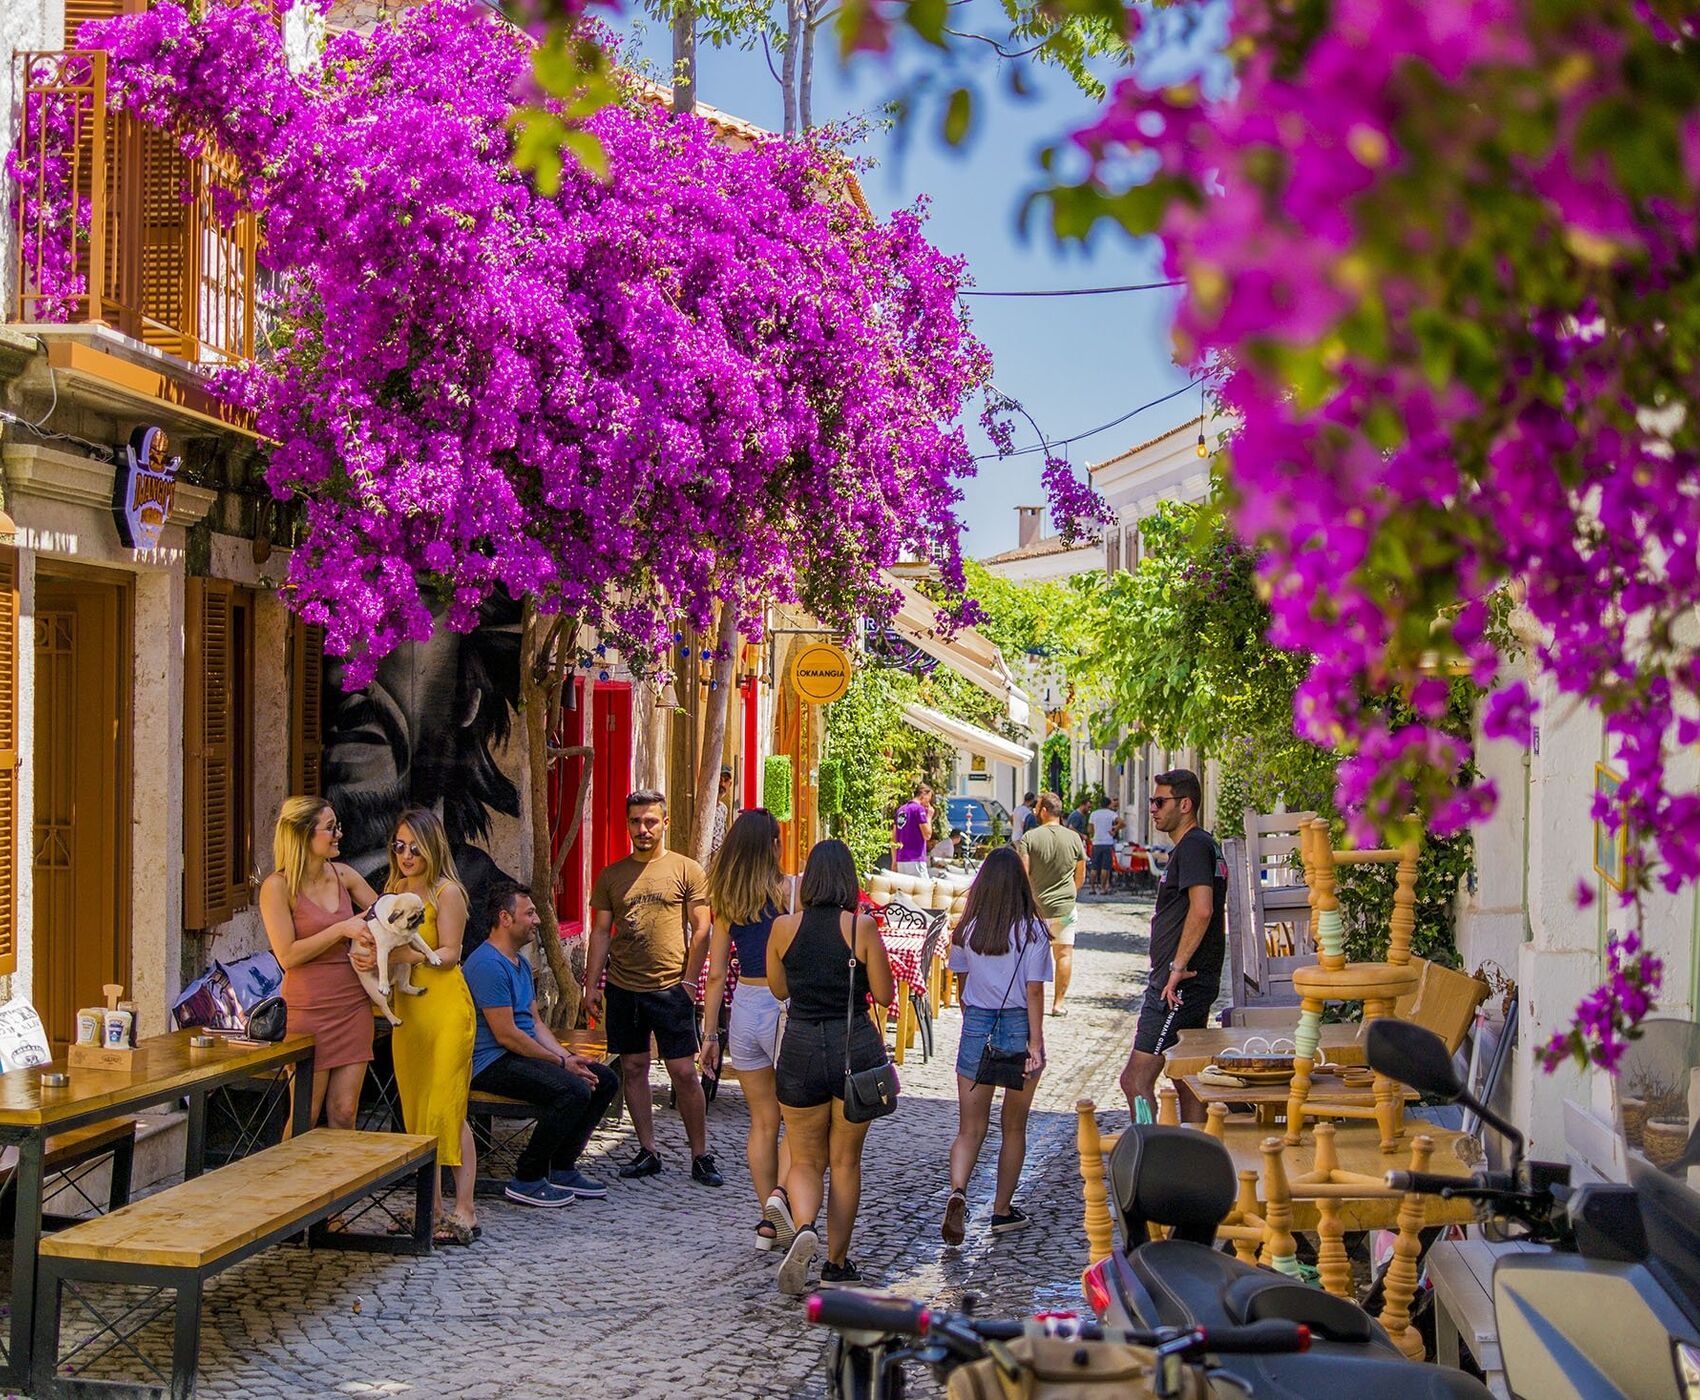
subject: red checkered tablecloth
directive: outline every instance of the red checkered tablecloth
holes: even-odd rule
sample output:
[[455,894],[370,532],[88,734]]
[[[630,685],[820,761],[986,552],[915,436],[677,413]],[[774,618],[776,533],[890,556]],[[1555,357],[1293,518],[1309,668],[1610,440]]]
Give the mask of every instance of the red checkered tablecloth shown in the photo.
[[915,995],[927,995],[927,969],[922,966],[922,955],[927,935],[926,930],[899,929],[891,926],[886,919],[882,908],[873,904],[863,896],[859,911],[874,918],[895,978],[907,984]]

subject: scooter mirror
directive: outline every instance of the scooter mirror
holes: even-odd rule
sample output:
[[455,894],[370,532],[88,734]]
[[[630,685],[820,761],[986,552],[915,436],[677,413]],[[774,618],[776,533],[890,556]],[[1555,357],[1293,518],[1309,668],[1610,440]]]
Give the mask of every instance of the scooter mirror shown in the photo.
[[1383,1075],[1408,1085],[1423,1094],[1449,1102],[1458,1098],[1464,1091],[1444,1042],[1431,1031],[1408,1022],[1382,1017],[1370,1023],[1365,1034],[1366,1057],[1370,1066]]

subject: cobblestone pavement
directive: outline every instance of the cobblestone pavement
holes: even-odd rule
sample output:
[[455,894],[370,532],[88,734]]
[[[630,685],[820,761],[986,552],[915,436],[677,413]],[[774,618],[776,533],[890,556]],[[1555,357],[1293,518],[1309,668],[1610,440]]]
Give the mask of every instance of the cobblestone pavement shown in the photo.
[[[719,1192],[690,1183],[682,1127],[672,1112],[656,1115],[666,1172],[641,1182],[619,1182],[613,1170],[631,1151],[626,1124],[598,1132],[583,1165],[611,1181],[609,1198],[547,1213],[492,1199],[481,1200],[482,1239],[469,1249],[446,1249],[420,1260],[279,1247],[214,1279],[206,1295],[199,1393],[222,1400],[347,1395],[529,1399],[582,1396],[626,1400],[713,1396],[731,1400],[824,1395],[824,1334],[803,1322],[800,1304],[775,1289],[776,1256],[752,1249],[756,1207],[742,1156],[747,1115],[731,1081],[710,1111],[710,1140],[728,1180]],[[955,1131],[954,1059],[960,1013],[944,1011],[930,1064],[913,1054],[902,1069],[903,1099],[897,1115],[872,1125],[864,1165],[864,1194],[851,1254],[872,1280],[910,1296],[953,1304],[966,1289],[980,1292],[987,1315],[1076,1304],[1084,1252],[1073,1104],[1087,1095],[1125,1112],[1117,1084],[1146,970],[1149,901],[1084,900],[1068,1016],[1046,1022],[1049,1062],[1031,1118],[1026,1172],[1017,1198],[1034,1218],[1032,1229],[993,1241],[985,1232],[996,1151],[995,1123],[972,1185],[968,1242],[955,1250],[941,1246],[937,1225],[948,1190],[946,1154]],[[164,1357],[170,1336],[162,1324],[151,1339]],[[662,1076],[656,1071],[658,1104],[666,1102]]]

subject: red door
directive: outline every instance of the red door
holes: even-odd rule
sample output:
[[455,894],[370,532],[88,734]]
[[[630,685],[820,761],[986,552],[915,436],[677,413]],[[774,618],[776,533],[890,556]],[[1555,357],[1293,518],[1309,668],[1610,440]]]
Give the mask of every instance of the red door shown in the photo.
[[[583,865],[584,829],[582,824],[555,888],[557,920],[564,935],[574,934],[582,928],[585,912],[586,889]],[[548,789],[549,815],[553,852],[559,860],[560,843],[571,821],[571,814],[565,810],[576,798],[585,760],[575,757],[556,763]],[[585,685],[583,678],[574,678],[571,683],[574,706],[563,710],[561,731],[556,740],[563,748],[583,744]]]
[[759,733],[758,719],[759,711],[758,681],[753,675],[742,683],[743,751],[743,809],[748,810],[760,806]]
[[632,706],[630,685],[623,683],[599,683],[593,692],[592,706],[594,725],[594,768],[591,798],[591,865],[593,874],[630,853],[625,816],[625,800],[631,789],[632,729]]

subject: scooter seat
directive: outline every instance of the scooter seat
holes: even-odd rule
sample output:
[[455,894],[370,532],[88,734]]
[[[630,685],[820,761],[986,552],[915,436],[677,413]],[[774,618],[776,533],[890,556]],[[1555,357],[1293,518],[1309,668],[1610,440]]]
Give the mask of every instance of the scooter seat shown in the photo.
[[1265,1318],[1291,1320],[1309,1326],[1322,1351],[1331,1343],[1399,1358],[1400,1354],[1377,1323],[1355,1305],[1294,1281],[1273,1271],[1245,1264],[1228,1254],[1189,1241],[1159,1240],[1145,1245],[1126,1257],[1135,1275],[1157,1307],[1160,1326],[1219,1326],[1224,1323],[1242,1324]]
[[1369,1344],[1387,1338],[1361,1307],[1318,1289],[1258,1270],[1229,1284],[1222,1299],[1232,1320],[1242,1325],[1272,1318],[1306,1325],[1315,1336],[1339,1343]]

